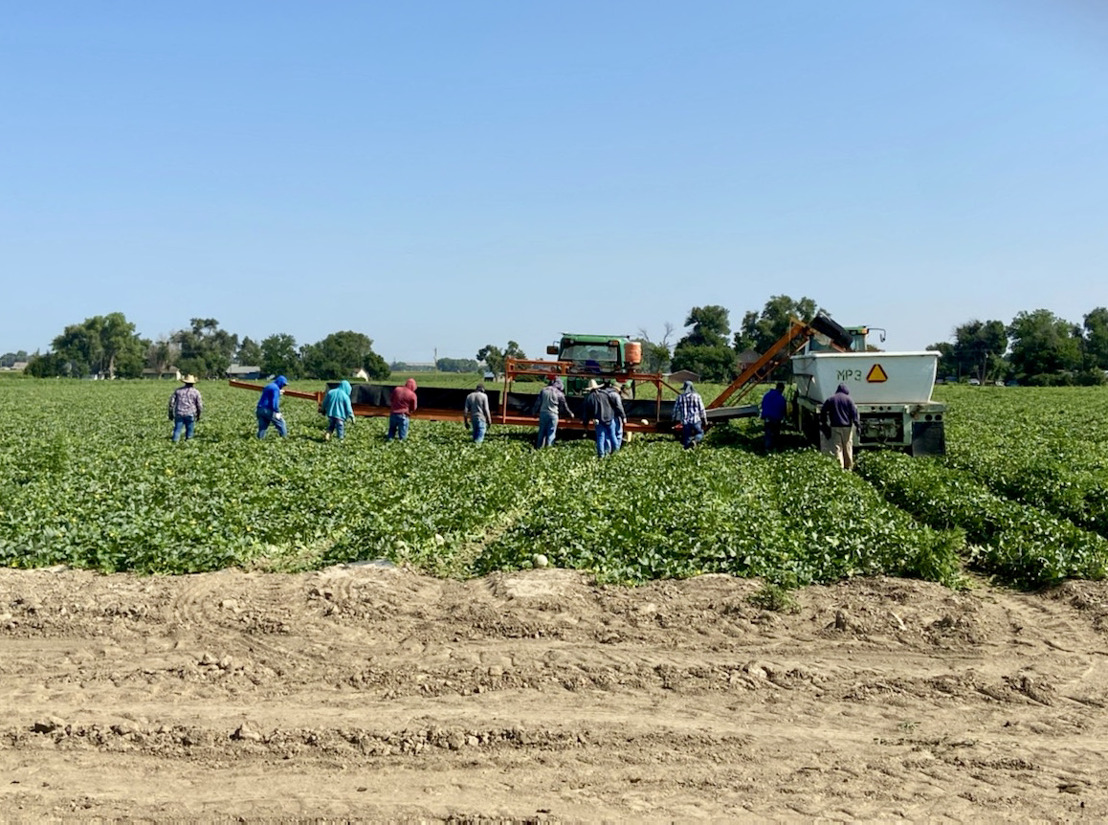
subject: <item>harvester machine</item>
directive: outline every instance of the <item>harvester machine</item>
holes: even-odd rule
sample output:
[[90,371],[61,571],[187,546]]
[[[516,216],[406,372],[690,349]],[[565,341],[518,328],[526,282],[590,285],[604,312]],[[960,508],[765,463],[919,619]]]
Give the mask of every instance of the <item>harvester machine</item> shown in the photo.
[[[930,400],[939,356],[934,352],[882,352],[867,347],[868,327],[843,327],[823,313],[808,321],[792,320],[785,334],[706,406],[709,423],[759,415],[758,403],[740,403],[790,361],[796,391],[791,393],[790,424],[814,444],[820,444],[819,413],[822,402],[844,383],[859,409],[861,425],[855,436],[857,446],[902,449],[916,455],[945,453],[944,423],[945,405]],[[535,390],[516,392],[515,384],[561,378],[573,417],[559,422],[559,430],[584,430],[582,407],[589,383],[610,380],[620,389],[627,418],[625,428],[632,432],[672,432],[673,400],[663,400],[663,389],[679,392],[661,373],[642,372],[642,345],[628,336],[566,333],[546,350],[557,360],[536,360],[508,357],[505,362],[503,391],[487,390],[495,424],[537,426]],[[465,398],[472,389],[422,387],[418,391],[418,408],[412,416],[418,419],[462,422]],[[393,385],[354,384],[351,399],[356,416],[388,417]],[[313,393],[286,390],[285,395],[321,402],[325,391]],[[231,386],[261,391],[261,385],[231,380]]]
[[944,416],[946,406],[931,399],[939,354],[931,351],[887,352],[868,348],[868,327],[843,327],[826,315],[818,314],[808,322],[793,319],[786,333],[707,406],[709,422],[728,418],[759,415],[758,405],[739,406],[739,402],[756,387],[768,381],[778,369],[791,362],[794,387],[789,423],[815,446],[820,444],[819,416],[823,402],[843,383],[859,410],[860,426],[855,434],[856,446],[900,449],[917,456],[945,453]]
[[867,348],[867,327],[848,328],[854,342],[849,351],[834,351],[817,338],[812,338],[801,352],[791,357],[793,377],[796,389],[793,424],[813,444],[820,443],[819,416],[821,405],[841,384],[846,386],[859,411],[860,426],[855,433],[855,446],[898,449],[916,456],[945,454],[945,405],[931,398],[940,353],[932,351],[887,352]]
[[[573,415],[559,422],[559,431],[585,430],[587,426],[581,421],[582,407],[590,381],[603,382],[610,379],[620,389],[627,418],[625,429],[632,432],[668,432],[672,430],[671,419],[673,400],[662,400],[663,388],[668,386],[661,374],[641,372],[642,345],[628,336],[567,334],[547,349],[548,354],[557,355],[557,360],[534,360],[509,357],[505,361],[503,390],[487,389],[494,424],[538,427],[538,416],[533,413],[538,387],[534,385],[527,391],[517,391],[516,383],[541,382],[560,377],[566,389],[567,403]],[[465,398],[473,389],[421,387],[417,390],[418,406],[412,417],[417,419],[462,422]],[[394,385],[356,383],[352,385],[351,400],[355,415],[366,417],[388,417],[390,410],[390,398]],[[325,390],[313,393],[285,389],[285,396],[322,402]],[[259,391],[264,387],[253,383],[231,380],[231,386]]]

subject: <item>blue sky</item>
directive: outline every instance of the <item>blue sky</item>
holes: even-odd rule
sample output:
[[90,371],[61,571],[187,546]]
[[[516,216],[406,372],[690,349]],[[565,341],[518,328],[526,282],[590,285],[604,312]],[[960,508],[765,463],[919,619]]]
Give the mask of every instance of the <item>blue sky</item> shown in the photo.
[[729,308],[733,327],[774,294],[812,297],[842,323],[885,327],[889,349],[922,349],[971,318],[1010,320],[1018,311],[1046,308],[1071,321],[1108,302],[1108,8],[1096,0],[871,0],[751,2],[476,2],[197,2],[0,0],[0,272],[0,351],[47,349],[66,324],[120,310],[149,338],[164,336],[202,316],[256,340],[280,331],[308,344],[342,328],[365,332],[388,361],[473,356],[481,345],[516,340],[533,356],[564,330],[660,335],[667,320],[680,329],[690,307],[716,303]]

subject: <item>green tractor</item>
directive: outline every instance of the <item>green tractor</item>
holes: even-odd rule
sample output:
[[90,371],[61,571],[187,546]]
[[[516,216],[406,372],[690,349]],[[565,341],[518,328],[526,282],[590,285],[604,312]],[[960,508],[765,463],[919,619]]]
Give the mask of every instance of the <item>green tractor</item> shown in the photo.
[[642,344],[624,335],[597,335],[564,333],[559,341],[547,347],[547,354],[557,356],[558,360],[570,363],[566,384],[566,393],[575,396],[583,395],[590,380],[601,381],[607,377],[623,383],[638,369],[642,361]]

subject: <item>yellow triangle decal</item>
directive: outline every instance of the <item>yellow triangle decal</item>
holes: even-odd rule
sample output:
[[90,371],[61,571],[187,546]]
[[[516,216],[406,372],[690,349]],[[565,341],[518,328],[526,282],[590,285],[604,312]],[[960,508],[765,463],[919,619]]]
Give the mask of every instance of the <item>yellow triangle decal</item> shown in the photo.
[[888,377],[880,364],[874,364],[866,376],[866,381],[870,383],[881,383],[887,381]]

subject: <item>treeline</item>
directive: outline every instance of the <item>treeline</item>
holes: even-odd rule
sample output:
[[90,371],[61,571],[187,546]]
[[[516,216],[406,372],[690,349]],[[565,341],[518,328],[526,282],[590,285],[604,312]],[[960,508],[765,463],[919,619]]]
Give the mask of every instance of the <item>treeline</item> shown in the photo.
[[1019,312],[1009,325],[997,320],[984,321],[972,320],[955,328],[952,340],[931,344],[927,349],[940,352],[939,375],[958,380],[976,379],[983,383],[1002,381],[1037,386],[1080,385],[1105,385],[1108,368],[1108,308],[1097,307],[1084,316],[1082,324],[1073,323],[1045,309]]
[[222,330],[214,318],[192,318],[188,327],[159,340],[144,339],[122,313],[110,313],[67,326],[53,341],[51,350],[44,354],[34,353],[28,360],[26,372],[37,377],[75,377],[138,378],[148,371],[162,373],[174,369],[203,378],[223,378],[232,364],[258,366],[264,375],[284,374],[289,378],[337,379],[352,376],[362,369],[370,378],[384,378],[390,375],[389,365],[373,349],[373,340],[360,332],[344,331],[332,333],[316,343],[299,345],[291,334],[277,333],[258,341]]
[[[672,323],[665,322],[662,335],[654,340],[645,329],[640,329],[634,339],[641,343],[643,356],[642,371],[654,373],[689,369],[709,381],[729,381],[737,375],[741,355],[749,350],[763,352],[783,335],[794,317],[809,320],[819,311],[815,301],[807,297],[795,300],[786,295],[772,296],[760,311],[752,310],[745,313],[739,329],[732,333],[728,309],[717,305],[692,308],[685,320],[687,334],[674,343],[670,343],[676,329]],[[527,358],[516,341],[510,341],[502,348],[488,343],[476,353],[478,361],[487,365],[487,369],[498,374],[502,372],[506,357]],[[595,330],[602,334],[613,330]]]
[[748,352],[763,353],[785,333],[793,319],[810,320],[819,310],[815,300],[806,297],[796,300],[785,294],[770,297],[760,311],[751,309],[745,313],[738,329],[732,332],[728,310],[718,304],[692,308],[685,320],[686,334],[671,347],[669,342],[674,330],[672,324],[666,324],[664,335],[655,342],[642,330],[639,339],[643,344],[644,368],[649,371],[688,370],[699,374],[702,379],[715,382],[730,381],[739,373],[741,355]]
[[[1011,322],[971,320],[953,330],[953,341],[937,342],[926,348],[940,353],[938,376],[962,380],[977,379],[983,383],[999,381],[1041,386],[1062,385],[1100,385],[1108,382],[1108,308],[1097,307],[1084,316],[1081,324],[1073,323],[1045,309],[1019,312]],[[772,296],[760,311],[746,311],[738,329],[732,332],[727,308],[715,305],[692,308],[685,320],[686,334],[670,347],[673,326],[667,323],[661,340],[653,341],[641,330],[645,367],[648,371],[689,370],[711,381],[729,381],[738,374],[744,352],[763,353],[786,332],[792,319],[811,320],[820,310],[814,300],[806,297],[796,300],[786,295]]]
[[[338,331],[313,344],[298,345],[292,334],[276,333],[258,342],[220,329],[217,319],[192,318],[189,326],[155,342],[140,336],[122,313],[113,313],[68,326],[53,340],[50,352],[30,355],[26,372],[37,377],[139,377],[147,370],[162,372],[172,368],[206,378],[222,378],[232,364],[258,366],[265,375],[283,374],[290,378],[332,379],[351,376],[362,370],[374,380],[390,376],[390,366],[373,349],[373,339],[354,331]],[[927,348],[940,353],[939,375],[957,380],[1010,381],[1031,385],[1105,384],[1108,367],[1108,308],[1097,307],[1084,316],[1082,324],[1072,323],[1044,309],[1018,313],[1011,322],[971,320],[955,328],[952,341],[936,342]],[[745,352],[763,353],[786,332],[792,319],[811,320],[820,309],[812,298],[773,295],[760,310],[746,311],[738,329],[731,330],[729,311],[718,304],[691,308],[684,322],[685,336],[670,344],[676,328],[669,322],[658,340],[640,328],[637,338],[642,344],[644,372],[689,370],[712,382],[729,381],[737,375]],[[482,367],[500,375],[507,357],[527,358],[517,342],[510,340],[504,348],[489,343],[477,351],[475,359],[437,359],[436,369],[449,372],[475,372]]]
[[26,351],[20,350],[14,353],[10,352],[0,355],[0,368],[10,369],[18,363],[26,362],[30,356]]

